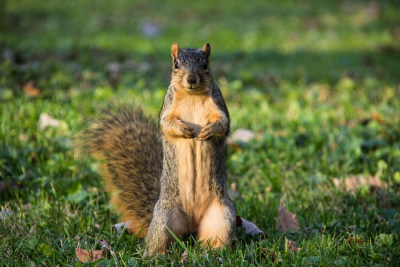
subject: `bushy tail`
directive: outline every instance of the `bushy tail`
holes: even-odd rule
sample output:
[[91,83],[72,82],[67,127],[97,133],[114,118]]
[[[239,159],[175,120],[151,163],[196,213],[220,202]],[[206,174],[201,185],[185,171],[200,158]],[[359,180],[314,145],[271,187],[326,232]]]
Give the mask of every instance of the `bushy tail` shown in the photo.
[[90,128],[83,132],[80,139],[82,150],[90,153],[97,159],[104,161],[101,173],[105,182],[105,189],[111,193],[111,204],[116,207],[124,222],[129,222],[126,227],[135,234],[141,236],[145,234],[151,221],[154,207],[158,199],[160,190],[160,177],[162,169],[162,145],[159,127],[153,120],[145,116],[141,110],[134,110],[123,106],[116,108],[109,108],[103,111],[93,123]]

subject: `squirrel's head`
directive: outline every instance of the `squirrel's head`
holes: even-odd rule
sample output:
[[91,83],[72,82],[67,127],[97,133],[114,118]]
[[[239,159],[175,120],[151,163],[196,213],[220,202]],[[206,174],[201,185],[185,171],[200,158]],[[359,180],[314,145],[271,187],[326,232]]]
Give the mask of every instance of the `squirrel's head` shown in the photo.
[[209,66],[209,58],[211,51],[211,47],[209,43],[206,43],[202,49],[194,49],[188,48],[184,49],[180,49],[177,43],[175,42],[171,46],[172,64],[172,82],[176,88],[180,88],[185,89],[192,92],[198,91],[207,90],[211,81],[211,76]]

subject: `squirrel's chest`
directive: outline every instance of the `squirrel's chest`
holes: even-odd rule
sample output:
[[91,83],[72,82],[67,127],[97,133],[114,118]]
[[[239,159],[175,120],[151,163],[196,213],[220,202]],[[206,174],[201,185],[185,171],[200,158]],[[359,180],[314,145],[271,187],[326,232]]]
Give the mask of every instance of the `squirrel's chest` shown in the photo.
[[219,111],[217,107],[209,96],[201,96],[194,95],[192,96],[187,96],[181,100],[177,101],[175,108],[178,117],[195,130],[196,133],[198,134],[205,125],[210,121],[212,117],[219,113]]
[[[178,175],[179,193],[183,210],[194,223],[202,216],[202,214],[208,207],[213,198],[212,192],[210,190],[211,168],[212,155],[211,141],[200,141],[193,139],[188,139],[180,138],[176,140],[176,147],[178,170]],[[216,106],[210,98],[204,98],[198,97],[185,98],[182,102],[177,103],[176,110],[180,119],[194,129],[197,135],[201,130],[219,111]]]

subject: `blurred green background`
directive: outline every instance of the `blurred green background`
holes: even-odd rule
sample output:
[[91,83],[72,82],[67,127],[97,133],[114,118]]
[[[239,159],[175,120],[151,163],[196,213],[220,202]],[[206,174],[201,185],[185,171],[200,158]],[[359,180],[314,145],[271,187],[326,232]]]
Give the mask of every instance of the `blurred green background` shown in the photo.
[[[45,52],[60,53],[66,57],[72,57],[79,52],[116,53],[121,57],[136,54],[149,56],[160,62],[167,62],[169,56],[168,49],[173,41],[177,41],[182,47],[199,47],[208,40],[213,46],[214,61],[226,64],[225,68],[213,68],[217,71],[228,75],[234,72],[236,78],[238,68],[242,71],[241,75],[248,79],[264,75],[268,75],[310,82],[315,80],[332,82],[347,74],[357,76],[371,76],[391,82],[398,82],[398,47],[400,42],[399,23],[399,5],[397,1],[301,1],[248,1],[244,4],[240,1],[229,1],[184,3],[180,1],[69,1],[2,1],[2,46],[11,50],[11,54],[19,53],[22,60]],[[98,53],[90,56],[86,54],[92,64],[98,63]]]
[[[244,237],[238,247],[224,252],[219,256],[235,265],[247,265],[265,263],[303,265],[311,264],[331,266],[389,264],[399,263],[400,199],[400,2],[395,0],[379,1],[187,1],[146,1],[110,0],[86,1],[2,0],[0,4],[0,196],[1,203],[0,260],[2,264],[76,264],[75,247],[99,249],[98,240],[107,239],[117,253],[117,259],[128,264],[141,263],[140,256],[144,243],[128,235],[116,236],[110,226],[118,221],[118,217],[111,213],[97,173],[98,165],[90,159],[79,160],[74,155],[72,139],[102,107],[113,101],[141,107],[156,119],[169,81],[171,67],[170,48],[174,40],[182,47],[201,47],[208,41],[212,47],[211,66],[214,78],[220,87],[231,115],[232,133],[239,128],[250,129],[257,136],[249,143],[236,142],[229,147],[228,164],[229,186],[238,214],[254,222],[270,236],[259,243]],[[278,207],[282,203],[299,218],[301,229],[297,234],[279,233],[274,226]],[[379,186],[360,182],[351,193],[343,185],[355,175],[366,178],[377,177]],[[42,127],[41,120],[45,113],[59,122],[56,126]],[[217,264],[214,258],[203,257],[199,249],[193,248],[203,264]],[[163,259],[159,264],[179,263],[180,246],[175,251],[177,258]],[[287,249],[287,239],[293,240],[301,250],[293,253]],[[262,257],[265,247],[277,257]],[[362,241],[349,244],[349,237]],[[114,258],[108,258],[105,264],[112,264]]]

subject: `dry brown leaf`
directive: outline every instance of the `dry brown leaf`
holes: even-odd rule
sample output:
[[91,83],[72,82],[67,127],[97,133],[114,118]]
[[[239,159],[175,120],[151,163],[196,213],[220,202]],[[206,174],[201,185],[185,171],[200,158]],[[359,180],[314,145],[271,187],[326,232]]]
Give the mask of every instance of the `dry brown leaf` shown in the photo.
[[188,263],[189,261],[189,256],[187,251],[185,250],[181,255],[181,262],[184,263]]
[[300,250],[301,249],[296,246],[294,241],[290,240],[288,240],[287,246],[289,251],[292,252]]
[[365,242],[361,237],[357,236],[349,236],[347,240],[347,241],[349,244],[351,246],[358,243],[363,243]]
[[[365,177],[361,175],[356,175],[358,176],[354,176],[346,177],[344,182],[344,186],[346,191],[356,191],[360,186],[364,185],[368,185],[379,188],[384,187],[385,185],[377,176],[373,176]],[[340,187],[341,183],[340,179],[334,177],[333,182],[336,187]]]
[[41,92],[36,88],[34,86],[32,81],[30,81],[23,87],[23,91],[26,96],[32,97],[36,97],[40,96]]
[[299,223],[296,217],[296,215],[287,211],[285,207],[281,205],[278,210],[278,215],[276,223],[276,229],[281,232],[284,233],[288,230],[290,230],[292,234],[293,233],[300,229],[299,224]]
[[76,248],[75,253],[76,256],[81,263],[92,262],[104,257],[106,253],[102,250],[88,250],[80,248]]

